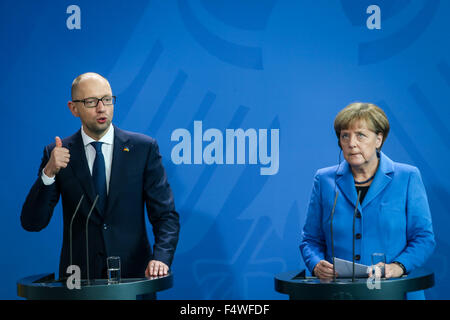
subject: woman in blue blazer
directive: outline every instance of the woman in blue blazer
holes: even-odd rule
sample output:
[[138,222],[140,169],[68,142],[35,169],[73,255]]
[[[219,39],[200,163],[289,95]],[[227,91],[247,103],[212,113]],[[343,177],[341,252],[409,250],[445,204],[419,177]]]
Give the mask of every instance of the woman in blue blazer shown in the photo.
[[[333,237],[335,257],[351,261],[353,253],[353,217],[358,196],[360,194],[355,225],[355,262],[370,266],[372,253],[385,253],[386,257],[385,278],[399,277],[423,265],[431,254],[435,246],[431,216],[425,189],[418,169],[412,166],[394,162],[380,151],[389,131],[389,122],[384,112],[376,105],[365,103],[353,103],[340,111],[335,120],[334,126],[345,161],[335,166],[318,170],[315,177],[300,247],[303,258],[307,267],[313,274],[321,279],[333,279],[332,251],[330,229],[330,219],[336,195],[337,197],[333,220]],[[408,298],[424,298],[423,291],[415,294],[408,294]]]

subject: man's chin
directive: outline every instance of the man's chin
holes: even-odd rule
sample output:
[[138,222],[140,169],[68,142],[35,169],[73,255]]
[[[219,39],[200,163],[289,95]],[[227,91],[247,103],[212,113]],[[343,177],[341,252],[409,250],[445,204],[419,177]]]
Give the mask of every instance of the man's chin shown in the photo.
[[107,129],[108,130],[111,123],[109,122],[110,123],[98,124],[96,125],[94,131],[97,134],[102,134],[106,133]]
[[91,133],[97,137],[101,137],[106,134],[111,124],[111,121],[108,121],[102,124],[97,123],[93,126],[89,126],[88,128]]

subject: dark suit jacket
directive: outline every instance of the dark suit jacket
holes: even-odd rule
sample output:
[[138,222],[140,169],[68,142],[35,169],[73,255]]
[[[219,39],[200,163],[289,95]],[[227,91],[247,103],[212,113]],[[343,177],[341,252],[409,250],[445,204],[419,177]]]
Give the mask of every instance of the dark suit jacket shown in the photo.
[[[170,267],[177,244],[179,233],[179,217],[175,209],[173,194],[169,186],[156,141],[148,136],[124,131],[114,127],[114,145],[109,192],[105,211],[103,215],[95,208],[91,215],[88,226],[89,246],[89,270],[90,278],[106,278],[106,257],[111,256],[121,256],[121,273],[123,278],[143,277],[149,260],[153,259],[161,261]],[[59,278],[67,277],[66,270],[70,263],[69,226],[76,207],[83,193],[85,197],[73,223],[73,263],[81,268],[82,278],[86,278],[86,220],[96,195],[91,175],[88,166],[80,130],[73,135],[62,140],[64,147],[69,149],[71,157],[69,165],[57,173],[55,183],[48,186],[44,185],[41,178],[42,171],[49,159],[55,143],[46,146],[36,181],[28,194],[21,213],[21,224],[26,231],[39,231],[47,226],[52,216],[54,208],[61,195],[63,210],[63,243],[60,260]],[[149,244],[145,224],[144,205],[146,205],[148,217],[152,225],[155,238],[153,252]]]

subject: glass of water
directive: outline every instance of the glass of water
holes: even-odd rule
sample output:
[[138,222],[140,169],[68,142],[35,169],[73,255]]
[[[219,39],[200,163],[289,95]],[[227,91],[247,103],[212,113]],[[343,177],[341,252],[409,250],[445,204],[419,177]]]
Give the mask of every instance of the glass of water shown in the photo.
[[107,258],[108,279],[108,284],[115,284],[120,283],[121,277],[121,266],[120,257],[116,256],[112,256]]
[[373,253],[371,256],[371,260],[372,264],[371,266],[372,274],[375,278],[383,278],[385,277],[385,273],[386,257],[384,253]]

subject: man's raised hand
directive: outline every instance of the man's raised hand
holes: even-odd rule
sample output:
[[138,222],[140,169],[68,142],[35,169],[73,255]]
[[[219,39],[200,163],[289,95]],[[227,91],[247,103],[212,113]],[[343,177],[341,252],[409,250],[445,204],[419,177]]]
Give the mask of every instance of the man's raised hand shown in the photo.
[[45,175],[51,178],[53,178],[62,168],[66,168],[70,160],[70,154],[68,149],[63,147],[61,139],[57,135],[55,138],[55,148],[52,150],[50,158],[45,167],[44,170]]

